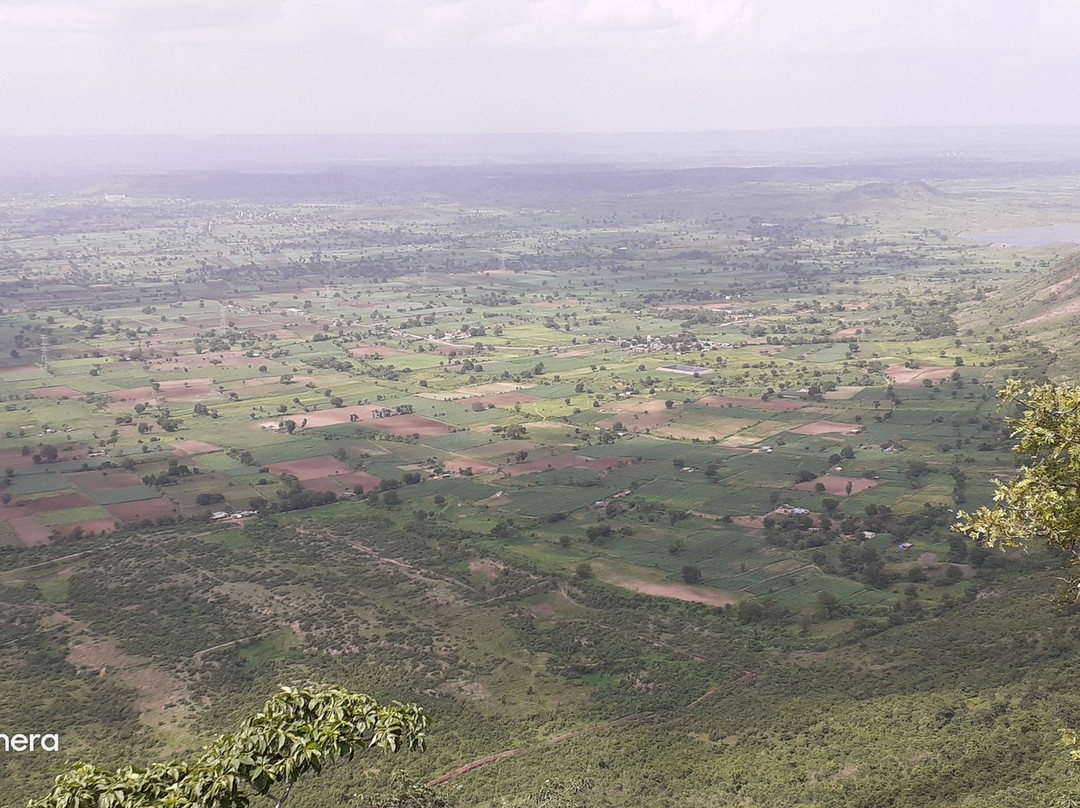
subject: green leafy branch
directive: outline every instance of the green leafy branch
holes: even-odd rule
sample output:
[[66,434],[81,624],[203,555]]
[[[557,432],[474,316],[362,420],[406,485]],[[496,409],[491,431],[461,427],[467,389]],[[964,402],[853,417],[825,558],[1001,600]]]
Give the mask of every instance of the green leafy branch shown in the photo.
[[[392,752],[404,749],[422,751],[429,719],[417,705],[397,702],[382,706],[369,696],[338,689],[311,691],[286,688],[269,700],[261,711],[245,719],[235,734],[223,736],[206,748],[194,763],[166,762],[143,768],[129,766],[112,772],[87,764],[76,765],[59,776],[47,797],[29,802],[28,808],[246,808],[254,796],[269,798],[280,808],[288,798],[296,781],[309,772],[320,773],[324,766],[343,757],[352,758],[357,750],[374,747]],[[280,789],[275,797],[271,789]]]

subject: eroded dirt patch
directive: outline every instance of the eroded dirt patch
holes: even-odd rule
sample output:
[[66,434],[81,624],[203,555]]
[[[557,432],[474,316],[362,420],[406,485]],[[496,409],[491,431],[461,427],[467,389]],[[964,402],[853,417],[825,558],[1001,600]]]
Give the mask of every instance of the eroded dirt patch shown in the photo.
[[715,606],[723,606],[737,603],[739,599],[735,593],[704,587],[673,583],[643,581],[616,577],[605,577],[601,576],[601,580],[622,588],[648,595],[702,603]]
[[494,560],[486,559],[470,561],[468,567],[472,573],[483,575],[490,578],[497,578],[508,568],[506,564]]
[[184,720],[189,712],[187,687],[178,678],[152,666],[149,660],[123,653],[109,640],[95,640],[70,646],[67,659],[80,673],[114,677],[122,684],[136,691],[137,696],[135,705],[140,714],[140,722],[149,727],[172,726]]
[[956,367],[907,368],[902,366],[889,366],[884,372],[888,377],[892,378],[897,386],[906,387],[921,386],[924,379],[942,379],[950,377],[956,371]]

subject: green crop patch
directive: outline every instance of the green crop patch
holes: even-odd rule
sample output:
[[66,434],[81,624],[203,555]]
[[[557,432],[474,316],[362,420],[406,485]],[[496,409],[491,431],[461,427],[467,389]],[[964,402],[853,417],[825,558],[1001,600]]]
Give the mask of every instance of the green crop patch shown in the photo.
[[39,514],[38,518],[45,526],[67,525],[81,522],[99,520],[112,520],[112,515],[102,507],[98,506],[86,506],[88,507],[71,508]]
[[47,494],[52,495],[60,492],[73,490],[71,485],[61,474],[49,473],[18,474],[7,490],[14,496]]

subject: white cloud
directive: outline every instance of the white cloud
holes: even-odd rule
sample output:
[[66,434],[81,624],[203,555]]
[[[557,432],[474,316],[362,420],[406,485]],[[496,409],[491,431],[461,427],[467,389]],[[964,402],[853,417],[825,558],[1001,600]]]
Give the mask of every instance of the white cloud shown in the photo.
[[667,0],[0,0],[0,70],[14,79],[0,85],[0,105],[20,111],[0,124],[0,131],[125,130],[329,131],[721,128],[728,126],[887,123],[981,122],[1080,116],[1054,99],[1054,88],[1080,67],[1072,39],[1080,26],[1080,3],[1071,0]]

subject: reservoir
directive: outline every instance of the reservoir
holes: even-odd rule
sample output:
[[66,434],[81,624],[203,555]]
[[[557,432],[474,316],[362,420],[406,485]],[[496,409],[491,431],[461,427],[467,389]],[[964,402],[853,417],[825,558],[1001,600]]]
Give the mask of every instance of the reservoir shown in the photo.
[[1021,247],[1032,247],[1058,243],[1080,243],[1080,223],[1064,223],[1037,227],[1013,228],[992,231],[966,232],[958,234],[962,238],[979,242]]

